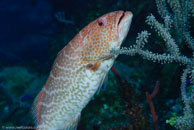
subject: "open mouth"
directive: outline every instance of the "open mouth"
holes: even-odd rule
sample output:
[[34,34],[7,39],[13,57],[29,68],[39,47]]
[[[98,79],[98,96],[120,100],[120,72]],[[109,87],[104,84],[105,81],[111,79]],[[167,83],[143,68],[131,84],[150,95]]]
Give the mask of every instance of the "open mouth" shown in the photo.
[[124,18],[125,14],[124,11],[119,19],[118,24],[119,25],[123,18]]

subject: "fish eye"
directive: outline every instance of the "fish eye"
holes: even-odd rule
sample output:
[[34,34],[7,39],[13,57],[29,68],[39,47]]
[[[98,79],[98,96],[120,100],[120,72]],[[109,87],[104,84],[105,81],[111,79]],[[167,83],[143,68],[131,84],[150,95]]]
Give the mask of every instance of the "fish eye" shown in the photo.
[[100,21],[99,26],[103,26],[103,22],[101,22]]

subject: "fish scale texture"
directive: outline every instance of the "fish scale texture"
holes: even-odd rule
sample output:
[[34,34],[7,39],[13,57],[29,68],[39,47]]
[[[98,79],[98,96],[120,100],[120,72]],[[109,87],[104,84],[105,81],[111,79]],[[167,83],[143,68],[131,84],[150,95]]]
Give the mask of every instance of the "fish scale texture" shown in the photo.
[[[120,47],[121,41],[123,41],[119,39],[119,30],[118,22],[124,12],[122,11],[117,11],[110,13],[106,14],[95,20],[88,25],[77,34],[59,53],[54,63],[47,81],[42,89],[36,98],[34,102],[34,114],[37,126],[37,130],[59,130],[76,129],[79,118],[81,114],[82,109],[87,105],[91,98],[102,84],[105,77],[107,73],[111,68],[116,57],[111,57],[109,53],[111,48]],[[130,14],[128,13],[127,19]],[[129,27],[128,23],[127,25],[128,29]]]

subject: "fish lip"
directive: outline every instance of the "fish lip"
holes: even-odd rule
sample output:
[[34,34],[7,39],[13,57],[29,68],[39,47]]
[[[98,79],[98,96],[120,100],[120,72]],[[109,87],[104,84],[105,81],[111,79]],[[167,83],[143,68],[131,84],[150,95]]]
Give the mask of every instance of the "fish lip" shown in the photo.
[[131,11],[120,11],[119,16],[120,14],[117,24],[118,27],[122,22],[122,21],[126,19],[126,17],[133,17],[133,15]]
[[120,15],[119,19],[117,23],[117,25],[118,27],[124,17],[125,16],[125,12],[123,10]]
[[129,23],[130,26],[131,22],[131,21],[133,17],[133,13],[130,11],[119,11],[117,15],[117,24],[116,25],[117,29],[117,33],[119,33],[119,31],[122,27],[123,29],[124,24]]
[[117,19],[118,19],[117,30],[117,34],[119,42],[118,41],[118,46],[120,46],[123,42],[127,35],[130,28],[130,27],[132,20],[133,16],[132,12],[128,11],[124,12],[125,11],[121,11],[118,16]]

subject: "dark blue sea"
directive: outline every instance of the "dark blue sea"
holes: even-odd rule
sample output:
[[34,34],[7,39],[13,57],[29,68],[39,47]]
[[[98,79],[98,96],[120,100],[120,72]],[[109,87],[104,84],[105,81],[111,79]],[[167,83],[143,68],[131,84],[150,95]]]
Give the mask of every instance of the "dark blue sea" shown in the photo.
[[[78,130],[174,130],[178,129],[185,130],[194,130],[194,26],[194,2],[190,0],[90,0],[0,0],[0,130],[24,130],[36,128],[36,123],[32,110],[32,105],[37,95],[46,83],[54,62],[60,50],[64,48],[74,37],[83,28],[97,18],[107,13],[120,10],[133,12],[133,17],[130,29],[121,47],[125,47],[126,52],[118,55],[112,67],[108,72],[101,89],[99,93],[95,94],[90,101],[82,111],[77,127]],[[146,33],[141,34],[144,29]]]

